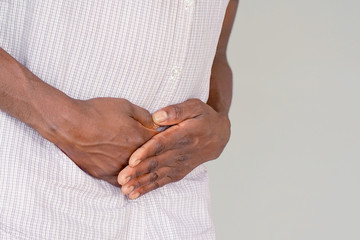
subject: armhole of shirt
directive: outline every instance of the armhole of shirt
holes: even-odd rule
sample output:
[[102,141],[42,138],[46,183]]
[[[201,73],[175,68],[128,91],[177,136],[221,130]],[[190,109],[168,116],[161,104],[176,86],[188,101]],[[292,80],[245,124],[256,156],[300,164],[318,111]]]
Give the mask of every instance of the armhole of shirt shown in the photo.
[[6,20],[8,9],[8,3],[2,0],[0,0],[0,48],[3,44],[3,40],[5,33],[5,28]]

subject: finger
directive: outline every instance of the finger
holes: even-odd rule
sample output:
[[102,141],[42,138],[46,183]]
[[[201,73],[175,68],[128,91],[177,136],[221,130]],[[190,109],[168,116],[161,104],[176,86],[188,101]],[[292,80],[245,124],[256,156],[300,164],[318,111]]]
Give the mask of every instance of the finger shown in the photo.
[[156,171],[145,174],[133,179],[132,179],[126,184],[122,186],[122,191],[125,195],[129,194],[134,190],[145,185],[152,183],[158,180],[164,178],[169,172],[169,168],[167,167],[163,167],[165,168],[161,168]]
[[174,147],[179,145],[184,146],[190,143],[190,137],[186,135],[186,131],[179,131],[178,128],[180,127],[175,125],[160,133],[151,138],[151,139],[139,148],[130,156],[129,160],[129,164],[132,168],[136,166],[143,160],[152,156],[158,155],[163,152],[167,151],[174,148]]
[[187,119],[196,117],[202,114],[206,105],[205,103],[198,99],[190,99],[182,103],[168,106],[154,113],[152,116],[154,123],[161,126],[166,125],[171,125],[179,123]]
[[118,182],[120,185],[124,185],[130,181],[130,180],[139,176],[150,172],[158,168],[160,159],[164,158],[159,156],[158,156],[147,159],[140,164],[136,167],[134,167],[128,166],[121,171],[118,176]]
[[147,193],[163,186],[173,181],[172,180],[172,179],[168,177],[163,177],[165,178],[159,179],[159,180],[143,186],[135,190],[129,194],[129,198],[132,200],[133,200]]
[[156,129],[160,126],[157,125],[153,122],[151,114],[145,109],[134,104],[132,106],[132,110],[131,115],[133,118],[139,122],[144,126],[151,129]]
[[172,154],[171,152],[167,152],[161,155],[148,158],[135,167],[128,166],[121,171],[118,176],[118,180],[119,184],[123,185],[130,181],[132,179],[142,175],[150,172],[167,165],[169,160],[171,160]]
[[[124,185],[131,181],[131,180],[143,175],[153,172],[155,172],[165,167],[169,167],[175,169],[176,169],[176,173],[180,173],[184,170],[188,169],[189,163],[187,160],[191,159],[191,154],[183,152],[179,150],[170,150],[158,156],[152,157],[145,160],[135,167],[134,168],[129,166],[122,171],[120,173],[118,178],[121,185]],[[176,178],[177,174],[172,177]]]
[[129,166],[126,166],[125,168],[121,170],[117,177],[117,182],[121,185],[123,186],[124,185],[129,182],[129,181],[131,178],[131,173],[133,168]]

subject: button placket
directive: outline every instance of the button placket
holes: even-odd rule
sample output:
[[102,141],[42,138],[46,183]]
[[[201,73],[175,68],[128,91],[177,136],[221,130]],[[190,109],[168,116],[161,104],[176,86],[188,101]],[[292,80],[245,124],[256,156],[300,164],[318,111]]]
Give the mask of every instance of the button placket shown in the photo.
[[187,19],[183,23],[184,30],[182,40],[178,39],[178,46],[181,46],[176,62],[175,61],[172,68],[170,71],[170,78],[168,79],[171,79],[173,84],[170,85],[171,92],[174,93],[177,91],[180,84],[180,80],[185,62],[185,61],[187,54],[188,42],[190,37],[191,31],[191,24],[193,20],[194,14],[194,8],[195,0],[184,0],[184,8],[183,16]]
[[194,1],[195,0],[184,0],[185,8],[187,10],[193,5]]
[[171,75],[170,73],[172,79],[174,79],[179,77],[181,73],[181,71],[180,67],[179,67],[176,66],[172,68],[171,73]]
[[184,0],[183,5],[182,3],[183,10],[178,12],[180,21],[176,29],[176,35],[174,39],[172,55],[172,59],[169,63],[169,68],[166,81],[165,79],[166,84],[162,90],[162,95],[165,98],[169,98],[170,95],[173,100],[176,96],[180,82],[184,69],[185,62],[187,54],[188,44],[191,32],[191,24],[193,20],[194,8],[194,0]]

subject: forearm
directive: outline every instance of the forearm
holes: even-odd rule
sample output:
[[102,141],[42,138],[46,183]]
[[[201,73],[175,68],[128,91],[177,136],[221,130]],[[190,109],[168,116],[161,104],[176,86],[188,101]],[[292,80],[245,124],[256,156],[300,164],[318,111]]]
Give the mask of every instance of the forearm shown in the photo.
[[83,170],[92,176],[118,186],[117,175],[127,164],[129,158],[134,151],[146,142],[158,132],[153,129],[154,125],[150,113],[146,110],[129,102],[128,100],[119,98],[94,98],[82,101],[70,98],[62,92],[44,82],[19,63],[2,49],[0,47],[0,109],[32,127],[43,137],[57,145],[69,158]]
[[41,80],[18,62],[1,48],[0,49],[0,110],[1,110],[16,118],[32,127],[45,137],[50,138],[51,132],[55,131],[57,127],[57,123],[60,115],[65,115],[63,110],[60,114],[59,110],[60,106],[65,111],[69,104],[71,104],[71,99],[62,92],[47,84]]
[[223,23],[222,29],[219,40],[215,57],[213,63],[210,84],[210,89],[209,98],[207,103],[215,110],[219,113],[227,116],[229,111],[230,106],[232,97],[232,72],[227,60],[226,52],[229,39],[236,13],[239,1],[237,0],[230,0],[226,12]]
[[221,114],[228,115],[232,97],[232,72],[225,55],[220,54],[215,57],[212,69],[210,84],[210,91],[208,100],[207,104],[211,106],[214,110]]

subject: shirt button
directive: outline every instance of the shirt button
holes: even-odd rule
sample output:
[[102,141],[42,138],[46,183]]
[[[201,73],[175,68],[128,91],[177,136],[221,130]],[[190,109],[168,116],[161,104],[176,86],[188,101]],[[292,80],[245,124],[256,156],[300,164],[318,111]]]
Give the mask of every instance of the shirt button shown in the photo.
[[179,67],[175,67],[173,68],[172,68],[171,72],[171,76],[172,78],[176,78],[180,76],[181,71]]
[[185,8],[187,9],[193,5],[194,1],[195,0],[185,0]]

